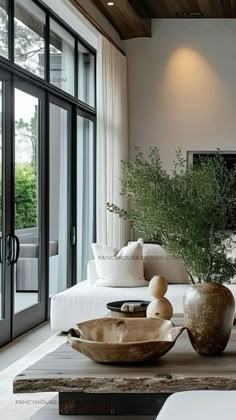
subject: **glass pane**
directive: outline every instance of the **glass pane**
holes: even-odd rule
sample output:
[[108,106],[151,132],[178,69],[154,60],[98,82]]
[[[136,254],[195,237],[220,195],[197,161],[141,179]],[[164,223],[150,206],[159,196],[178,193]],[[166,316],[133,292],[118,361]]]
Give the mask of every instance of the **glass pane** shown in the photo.
[[69,141],[68,136],[68,111],[54,104],[50,104],[50,230],[49,234],[50,242],[49,247],[50,251],[49,278],[49,290],[50,296],[67,288],[67,261],[68,239],[68,223],[67,219],[68,211],[68,178],[67,174],[68,170],[68,145]]
[[2,271],[2,83],[0,80],[0,320],[4,318],[3,309],[3,295],[4,289],[3,291]]
[[0,55],[6,58],[8,58],[8,16],[7,12],[8,6],[8,1],[6,0],[0,0]]
[[44,66],[45,60],[44,34],[45,26],[45,13],[30,0],[16,0],[15,5],[15,63],[27,70],[42,78],[45,76]]
[[54,21],[51,18],[50,23],[50,82],[61,89],[73,95],[74,95],[74,50],[75,40],[70,34]]
[[91,106],[95,107],[95,58],[82,44],[78,43],[78,98]]
[[39,201],[38,197],[39,177],[38,159],[39,141],[39,99],[15,88],[15,233],[18,237],[20,242],[20,252],[18,261],[15,267],[15,312],[18,312],[37,303],[39,297],[38,292],[39,288],[38,281],[39,248],[38,219],[38,209]]
[[79,116],[77,118],[77,176],[77,280],[78,282],[86,279],[87,263],[92,257],[93,259],[91,245],[94,240],[95,220],[95,215],[94,190],[95,186],[94,151],[94,123],[87,119]]

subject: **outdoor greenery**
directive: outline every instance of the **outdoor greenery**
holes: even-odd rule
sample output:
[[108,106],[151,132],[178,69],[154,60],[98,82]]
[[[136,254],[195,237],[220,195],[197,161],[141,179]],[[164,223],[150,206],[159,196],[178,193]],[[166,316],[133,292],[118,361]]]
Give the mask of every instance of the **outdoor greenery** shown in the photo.
[[[37,135],[36,129],[37,119],[36,111],[34,115],[28,123],[21,119],[15,123],[16,143],[23,155],[30,156],[29,162],[20,163],[16,161],[15,166],[15,229],[23,229],[37,226],[37,170],[36,165],[37,159],[36,155]],[[0,191],[0,208],[2,208],[2,191]],[[3,170],[0,166],[0,172]],[[1,182],[0,187],[1,189]]]
[[[21,229],[33,227],[37,226],[37,190],[35,170],[35,164],[17,164],[15,168],[15,229]],[[1,190],[2,183],[0,183],[0,209],[2,209],[2,188]],[[2,228],[2,218],[0,218],[0,231]],[[0,167],[0,171],[2,170]]]
[[15,204],[16,202],[15,211],[15,229],[22,229],[36,226],[37,220],[37,188],[36,183],[35,168],[33,164],[17,164],[15,170]]
[[[37,146],[37,114],[36,111],[30,121],[31,122],[26,122],[21,118],[15,123],[16,145],[15,183],[15,229],[21,229],[33,227],[37,225],[37,170],[36,166],[37,158],[36,154]],[[21,162],[21,160],[24,156],[28,160]]]
[[[44,53],[43,26],[39,19],[37,22],[38,26],[38,33],[35,32],[28,27],[17,18],[18,17],[20,18],[25,12],[27,17],[27,14],[22,5],[16,4],[16,17],[14,22],[15,30],[15,62],[20,65],[21,65],[26,69],[36,74],[40,73],[38,54]],[[6,4],[5,0],[0,0],[0,31],[1,35],[0,40],[0,55],[7,58],[8,54],[8,15],[6,11]]]
[[22,158],[32,162],[36,162],[37,158],[36,154],[37,150],[37,140],[38,130],[37,125],[38,117],[38,113],[35,111],[29,122],[26,121],[22,118],[15,122],[16,148],[16,158],[22,161]]
[[130,199],[130,210],[121,209],[114,204],[107,203],[108,210],[117,213],[120,217],[130,220],[134,229],[147,240],[156,240],[168,251],[177,257],[182,258],[189,273],[198,278],[200,282],[212,282],[221,283],[226,282],[236,274],[236,263],[227,256],[231,249],[230,233],[227,227],[229,222],[235,218],[236,200],[236,170],[228,170],[223,159],[219,153],[213,158],[200,159],[198,164],[186,169],[186,163],[179,150],[177,153],[172,174],[168,174],[162,166],[158,149],[151,148],[147,160],[138,148],[135,160],[122,161],[122,177],[121,181],[122,189],[121,193]]
[[[23,68],[43,78],[44,76],[44,59],[45,53],[44,36],[45,38],[43,21],[38,16],[38,19],[33,11],[32,12],[33,16],[30,16],[27,6],[16,1],[15,6],[14,33],[15,31],[14,57],[14,61]],[[8,58],[9,39],[8,32],[9,19],[7,11],[7,4],[6,0],[0,0],[0,56]],[[55,35],[53,35],[51,30],[50,41],[50,53],[61,54],[61,45]]]
[[[37,116],[35,112],[30,121],[26,122],[22,118],[15,122],[16,144],[16,148],[18,145],[18,150],[16,150],[16,158],[19,150],[21,157],[25,154],[28,158],[28,162],[20,163],[16,159],[15,170],[15,229],[20,229],[34,227],[37,223],[37,178],[35,161],[37,161],[36,156],[37,124]],[[19,20],[15,18],[15,61],[31,72],[36,73],[40,72],[38,54],[44,52],[43,34],[38,34],[26,26]],[[0,41],[0,55],[8,58],[8,16],[6,10],[6,1],[0,0],[0,30],[1,34]],[[21,15],[22,6],[16,6],[16,15]],[[2,204],[0,201],[0,208],[2,208]],[[39,33],[40,31],[40,21],[39,23]],[[0,200],[3,198],[1,193]]]

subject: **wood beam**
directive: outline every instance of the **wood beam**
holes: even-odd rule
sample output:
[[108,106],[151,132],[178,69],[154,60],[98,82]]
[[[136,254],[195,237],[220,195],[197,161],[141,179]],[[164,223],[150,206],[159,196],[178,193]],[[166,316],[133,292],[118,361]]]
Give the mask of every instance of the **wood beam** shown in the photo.
[[79,2],[79,0],[69,0],[70,2],[75,8],[79,10],[79,11],[98,31],[99,32],[111,42],[124,56],[125,54],[125,53],[120,47],[108,34],[96,21],[83,7]]
[[108,0],[92,0],[96,5],[109,20],[112,24],[117,30],[122,40],[133,38],[142,37],[151,37],[151,19],[147,16],[144,17],[139,15],[131,3],[127,0],[114,0],[114,6],[108,6]]

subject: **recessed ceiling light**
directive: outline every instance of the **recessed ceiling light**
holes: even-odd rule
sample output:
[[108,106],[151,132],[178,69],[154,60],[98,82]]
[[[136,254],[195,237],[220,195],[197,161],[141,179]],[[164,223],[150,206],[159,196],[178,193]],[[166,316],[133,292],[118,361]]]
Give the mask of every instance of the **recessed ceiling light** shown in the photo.
[[108,2],[107,5],[110,6],[114,6],[114,2]]

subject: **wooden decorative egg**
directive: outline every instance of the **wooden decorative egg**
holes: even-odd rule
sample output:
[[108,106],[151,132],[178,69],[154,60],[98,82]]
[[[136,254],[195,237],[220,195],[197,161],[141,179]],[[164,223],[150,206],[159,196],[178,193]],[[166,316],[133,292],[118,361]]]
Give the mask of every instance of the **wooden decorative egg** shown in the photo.
[[168,286],[165,278],[161,276],[154,276],[151,280],[149,284],[149,294],[157,299],[163,297],[167,291]]
[[164,296],[167,292],[168,286],[167,282],[165,278],[161,276],[154,276],[151,280],[149,284],[149,294],[155,298],[148,306],[146,312],[146,318],[154,318],[159,317],[168,320],[173,316],[173,308],[171,304],[168,299],[164,298]]
[[149,318],[154,318],[159,317],[168,320],[173,316],[173,309],[171,304],[165,297],[158,299],[154,299],[148,306],[146,312],[146,317]]

